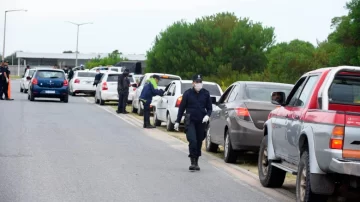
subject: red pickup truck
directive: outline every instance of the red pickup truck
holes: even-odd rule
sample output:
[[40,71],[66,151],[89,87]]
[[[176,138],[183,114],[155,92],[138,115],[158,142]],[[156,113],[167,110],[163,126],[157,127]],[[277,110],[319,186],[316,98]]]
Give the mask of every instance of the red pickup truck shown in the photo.
[[353,193],[360,193],[360,67],[342,66],[338,67],[318,69],[304,74],[297,82],[287,98],[282,92],[272,92],[272,103],[282,106],[271,111],[264,125],[264,136],[260,148],[258,166],[260,183],[266,187],[281,187],[284,181],[287,172],[297,175],[296,186],[296,193],[297,201],[314,201],[318,202],[327,201],[330,195],[337,195],[339,190],[346,190],[348,194]]

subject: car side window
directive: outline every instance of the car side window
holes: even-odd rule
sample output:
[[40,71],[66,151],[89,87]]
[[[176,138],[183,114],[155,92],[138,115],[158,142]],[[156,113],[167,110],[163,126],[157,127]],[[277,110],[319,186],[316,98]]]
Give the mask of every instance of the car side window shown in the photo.
[[240,86],[239,88],[239,85],[235,85],[235,86],[231,92],[229,97],[227,101],[225,102],[231,102],[235,100],[238,94]]
[[298,107],[302,107],[307,104],[308,100],[313,89],[316,84],[318,79],[318,75],[314,76],[310,76],[307,81],[298,99],[295,100],[294,106]]
[[292,106],[293,106],[296,101],[296,100],[299,96],[301,91],[302,91],[306,78],[307,77],[302,77],[295,85],[291,92],[290,92],[289,96],[286,101],[287,105]]
[[228,98],[232,89],[233,89],[234,85],[233,85],[229,87],[224,93],[221,97],[219,101],[219,104],[224,103]]
[[172,96],[174,88],[175,88],[175,84],[173,83],[172,83],[168,90],[166,94],[168,96]]

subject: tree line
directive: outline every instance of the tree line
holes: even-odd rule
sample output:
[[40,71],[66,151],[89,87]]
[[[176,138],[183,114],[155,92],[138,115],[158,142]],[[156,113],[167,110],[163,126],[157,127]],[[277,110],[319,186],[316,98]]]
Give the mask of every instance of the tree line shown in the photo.
[[323,67],[345,65],[360,66],[360,0],[353,0],[345,4],[345,8],[349,11],[347,15],[333,18],[331,22],[332,31],[324,41],[318,42],[316,46],[309,42],[297,39],[289,42],[275,43],[276,36],[273,27],[267,27],[258,22],[254,22],[248,18],[239,18],[233,13],[225,12],[196,19],[192,24],[182,20],[174,23],[155,37],[154,44],[147,53],[147,61],[146,72],[161,72],[179,75],[186,79],[190,79],[193,74],[202,73],[205,80],[218,82],[224,88],[235,81],[240,80],[268,81],[286,83],[294,83],[304,72]]

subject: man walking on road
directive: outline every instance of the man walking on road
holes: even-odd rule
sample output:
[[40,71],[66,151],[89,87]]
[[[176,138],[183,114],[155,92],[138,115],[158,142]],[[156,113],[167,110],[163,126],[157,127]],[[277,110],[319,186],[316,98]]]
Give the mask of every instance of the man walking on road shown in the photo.
[[164,93],[165,92],[161,89],[157,89],[157,85],[160,79],[160,76],[156,75],[153,75],[153,77],[149,79],[147,84],[144,87],[142,91],[139,100],[143,103],[144,109],[144,123],[143,127],[146,128],[155,128],[155,126],[151,125],[150,120],[150,105],[152,101],[152,97],[157,95],[162,96]]
[[129,73],[129,70],[127,69],[126,68],[122,74],[118,76],[118,84],[117,88],[118,94],[118,108],[116,112],[119,114],[120,113],[126,114],[128,113],[126,110],[127,100],[128,102],[129,89],[130,81],[128,77]]
[[8,95],[9,77],[10,71],[8,69],[8,61],[4,61],[6,62],[2,62],[2,64],[0,68],[0,87],[0,100],[4,100],[3,97],[3,93],[5,96],[5,100],[12,100],[14,99],[10,99]]
[[210,93],[205,89],[202,88],[202,79],[201,75],[195,75],[193,78],[193,88],[186,90],[183,95],[181,103],[179,107],[177,118],[175,124],[174,129],[178,131],[179,129],[179,124],[186,109],[185,120],[185,131],[187,139],[189,143],[189,156],[191,161],[191,165],[188,169],[192,171],[197,170],[201,170],[198,164],[198,160],[201,155],[202,142],[205,138],[205,128],[208,124],[209,118],[212,112],[212,102],[210,97]]

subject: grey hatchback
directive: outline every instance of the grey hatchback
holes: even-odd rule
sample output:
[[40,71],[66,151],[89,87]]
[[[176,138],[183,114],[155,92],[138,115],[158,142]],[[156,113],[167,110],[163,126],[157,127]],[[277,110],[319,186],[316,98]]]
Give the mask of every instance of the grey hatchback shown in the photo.
[[235,163],[238,156],[238,151],[258,151],[263,137],[263,126],[268,117],[269,113],[277,107],[271,103],[271,94],[275,91],[283,91],[287,96],[293,87],[293,84],[287,84],[267,82],[243,82],[239,81],[230,85],[213,108],[213,112],[210,118],[210,126],[207,132],[206,143],[206,150],[212,152],[217,152],[219,144],[224,146],[224,160],[228,163]]

